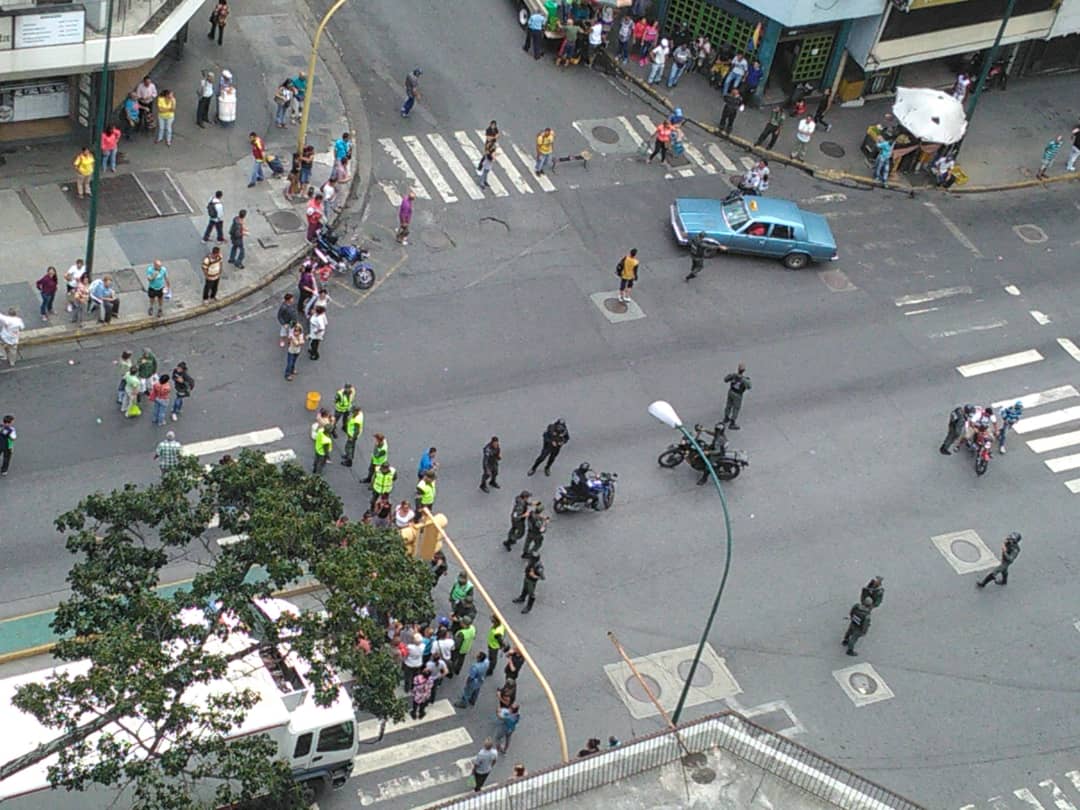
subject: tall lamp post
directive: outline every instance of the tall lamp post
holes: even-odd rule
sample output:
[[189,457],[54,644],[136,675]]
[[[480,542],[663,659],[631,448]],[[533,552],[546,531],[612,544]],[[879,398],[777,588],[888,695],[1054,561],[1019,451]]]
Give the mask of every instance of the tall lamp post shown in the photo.
[[313,39],[309,60],[307,78],[307,84],[298,135],[297,154],[302,154],[305,146],[310,107],[313,96],[318,49],[322,33],[331,18],[348,0],[336,0],[322,18],[316,29]]
[[104,54],[101,71],[96,120],[91,134],[95,158],[92,179],[85,257],[85,265],[88,272],[93,272],[98,205],[100,187],[102,154],[101,139],[109,106],[109,73],[111,50],[111,38],[113,22],[114,0],[108,0]]
[[[988,57],[984,59],[975,85],[965,111],[969,132],[971,122],[990,70],[996,58],[1004,33],[1013,13],[1017,0],[1008,0],[1006,8]],[[955,154],[959,154],[959,147],[958,147]]]
[[711,630],[727,580],[731,564],[732,546],[731,523],[726,498],[715,470],[707,454],[694,437],[685,427],[674,408],[666,401],[660,400],[649,404],[648,413],[668,426],[679,431],[688,442],[703,462],[720,498],[725,526],[725,560],[720,582],[681,693],[678,702],[672,715],[672,723],[677,725]]

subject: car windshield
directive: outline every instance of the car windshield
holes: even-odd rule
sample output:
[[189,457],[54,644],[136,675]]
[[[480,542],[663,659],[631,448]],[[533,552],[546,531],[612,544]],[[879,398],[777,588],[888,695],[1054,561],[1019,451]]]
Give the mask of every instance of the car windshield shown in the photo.
[[733,232],[738,230],[751,219],[750,218],[742,199],[722,202],[722,212],[728,226]]

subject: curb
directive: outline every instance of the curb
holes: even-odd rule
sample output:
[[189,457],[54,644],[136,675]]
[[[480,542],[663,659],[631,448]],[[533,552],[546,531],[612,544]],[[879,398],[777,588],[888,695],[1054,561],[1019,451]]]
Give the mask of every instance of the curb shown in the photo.
[[[766,156],[772,161],[797,168],[819,179],[849,187],[853,185],[878,190],[898,192],[914,197],[916,192],[937,191],[943,194],[975,194],[1041,187],[1050,184],[1080,180],[1080,171],[1043,179],[1032,179],[1003,184],[981,185],[963,187],[955,186],[949,189],[940,189],[932,187],[918,188],[911,186],[884,185],[870,177],[793,160],[787,155],[757,147],[747,140],[737,136],[723,134],[715,127],[686,116],[687,121],[709,134],[726,140],[753,153]],[[627,72],[609,55],[609,61],[616,76],[635,85],[669,110],[674,110],[676,105],[667,97],[643,80]]]

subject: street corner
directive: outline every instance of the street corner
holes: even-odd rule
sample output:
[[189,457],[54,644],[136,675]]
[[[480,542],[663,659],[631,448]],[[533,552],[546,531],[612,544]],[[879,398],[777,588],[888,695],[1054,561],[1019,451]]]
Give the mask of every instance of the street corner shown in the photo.
[[[635,719],[643,719],[660,714],[648,693],[669,713],[674,710],[689,674],[696,646],[691,645],[630,659],[633,666],[641,676],[641,681],[625,661],[604,665],[604,670],[616,693]],[[724,658],[720,657],[710,645],[706,644],[685,701],[686,707],[722,701],[740,694],[742,690],[727,666]]]
[[645,318],[646,314],[636,302],[631,299],[620,300],[618,290],[591,293],[589,298],[610,323],[621,323]]
[[958,575],[964,575],[994,567],[999,562],[974,529],[966,529],[938,535],[930,537],[932,543]]
[[861,662],[852,666],[833,671],[833,676],[842,690],[857,708],[892,699],[896,695],[876,671],[872,665],[866,662]]

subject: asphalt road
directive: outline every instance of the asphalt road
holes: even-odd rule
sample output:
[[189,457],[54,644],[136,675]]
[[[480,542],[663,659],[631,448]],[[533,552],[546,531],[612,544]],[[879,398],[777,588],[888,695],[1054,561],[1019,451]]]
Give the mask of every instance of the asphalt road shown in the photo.
[[[176,430],[185,443],[279,426],[285,436],[265,449],[290,448],[310,463],[305,392],[356,383],[370,434],[385,432],[406,493],[421,450],[438,445],[441,468],[438,508],[480,576],[505,609],[520,586],[521,561],[499,547],[513,494],[524,486],[547,499],[579,460],[621,476],[614,510],[554,519],[544,548],[547,577],[532,615],[513,618],[560,698],[573,752],[590,736],[628,736],[658,728],[658,718],[635,719],[602,668],[619,660],[604,633],[613,629],[632,656],[652,656],[696,642],[716,585],[723,545],[718,499],[685,468],[663,471],[654,461],[674,435],[645,413],[649,401],[668,398],[688,423],[715,421],[723,409],[723,375],[745,361],[754,382],[731,445],[749,452],[752,466],[727,487],[735,546],[733,570],[710,641],[737,684],[733,698],[694,705],[688,718],[731,706],[785,718],[795,740],[932,808],[1080,806],[1077,766],[1077,617],[1071,512],[1076,497],[1019,434],[979,479],[967,457],[937,454],[949,408],[961,401],[1001,401],[1080,383],[1080,368],[1057,338],[1080,340],[1074,240],[1080,196],[1074,187],[969,198],[907,197],[833,187],[776,167],[770,192],[827,215],[840,245],[841,261],[795,274],[768,260],[716,258],[692,285],[682,282],[689,261],[671,239],[666,210],[673,196],[725,194],[721,160],[682,178],[634,159],[627,137],[588,165],[564,165],[547,192],[516,162],[528,193],[501,174],[507,195],[473,200],[430,134],[454,145],[496,117],[510,142],[529,152],[536,129],[556,127],[560,154],[597,146],[584,136],[598,121],[659,115],[596,74],[559,72],[522,54],[510,3],[470,17],[457,5],[409,9],[383,0],[342,9],[332,30],[367,99],[373,136],[397,148],[433,199],[417,201],[412,245],[394,246],[392,198],[411,182],[380,141],[367,212],[354,226],[372,240],[384,282],[367,298],[338,287],[321,362],[301,361],[296,382],[284,382],[271,300],[253,300],[228,315],[169,333],[44,352],[0,376],[20,437],[4,508],[0,611],[7,616],[56,603],[68,563],[50,519],[87,491],[156,477],[150,421],[124,423],[113,409],[114,359],[123,347],[151,346],[165,364],[186,358],[200,385]],[[494,696],[487,688],[479,706],[365,747],[367,770],[320,807],[413,807],[462,790],[461,765],[491,730]],[[930,538],[972,529],[994,553],[1009,530],[1024,532],[1023,552],[1006,587],[976,591],[973,574],[959,575]],[[528,677],[518,692],[524,715],[510,756],[536,769],[558,758],[547,708]],[[613,290],[617,258],[636,245],[644,264],[634,298],[645,317],[614,324],[590,295]],[[838,644],[860,586],[875,573],[885,576],[886,598],[854,660]],[[525,478],[545,423],[564,417],[573,436],[550,477]],[[869,663],[894,697],[857,707],[833,674],[855,663]],[[478,492],[480,448],[492,434],[503,440],[502,491]],[[401,79],[415,65],[423,66],[423,98],[411,120],[398,117]],[[1033,349],[1038,361],[966,378],[958,366]],[[356,515],[363,509],[356,475],[336,465],[327,471]],[[447,202],[406,138],[413,135],[435,161],[456,202]],[[193,570],[195,554],[169,570],[178,580]],[[1077,404],[1076,399],[1033,407],[1033,416]],[[741,153],[719,144],[736,165]]]

